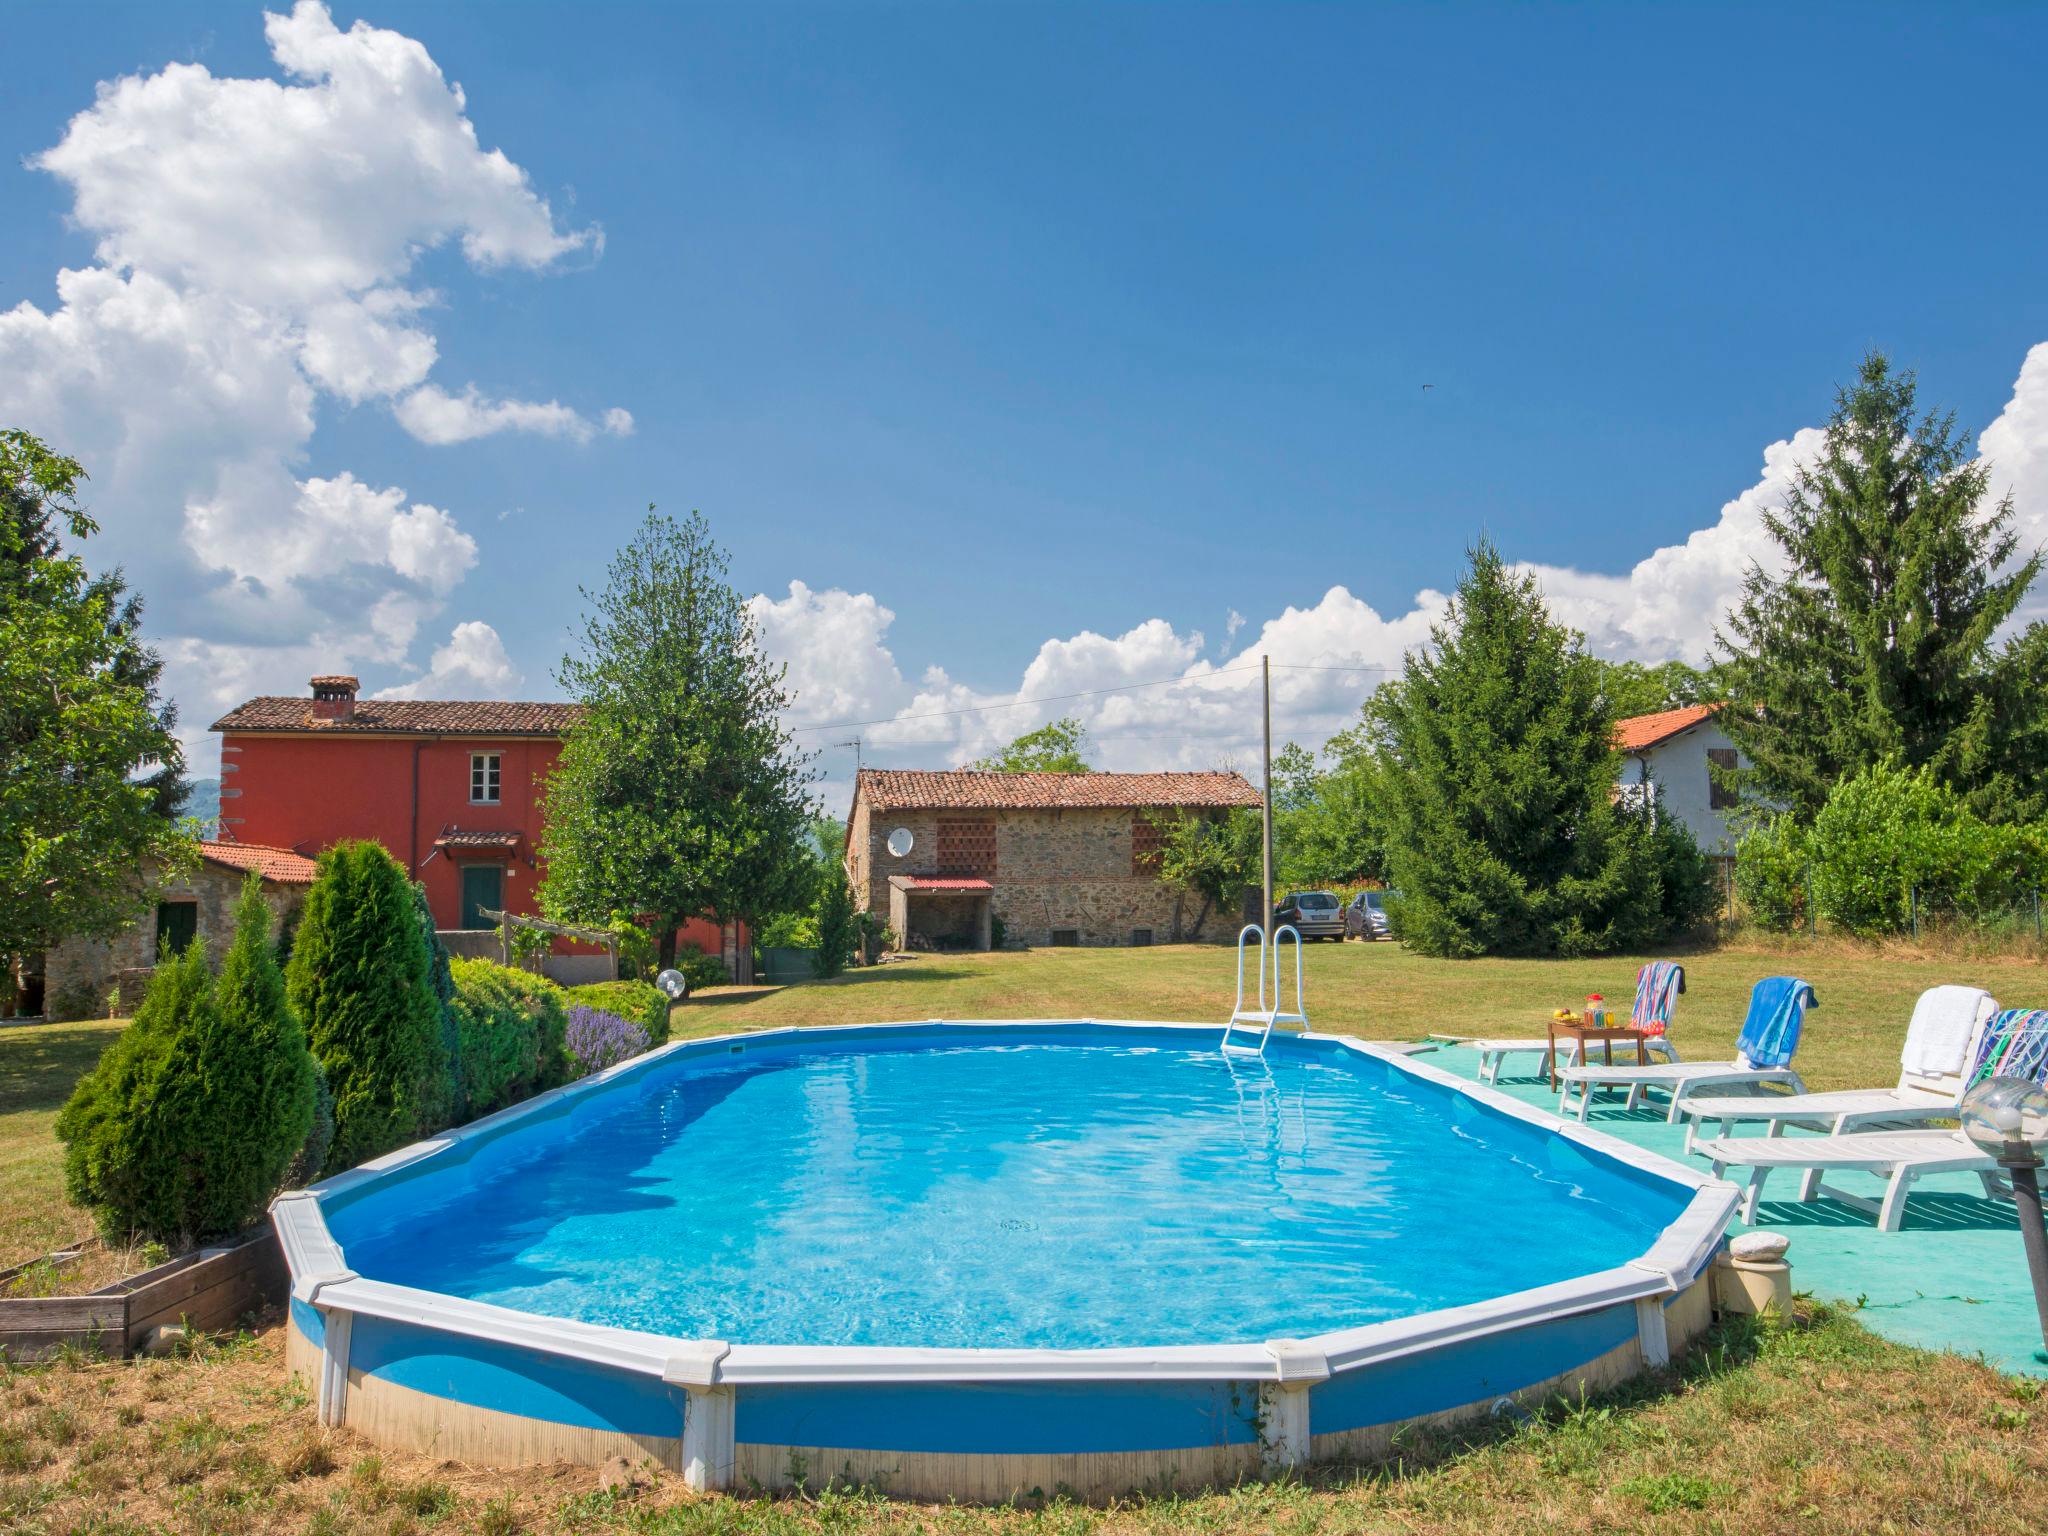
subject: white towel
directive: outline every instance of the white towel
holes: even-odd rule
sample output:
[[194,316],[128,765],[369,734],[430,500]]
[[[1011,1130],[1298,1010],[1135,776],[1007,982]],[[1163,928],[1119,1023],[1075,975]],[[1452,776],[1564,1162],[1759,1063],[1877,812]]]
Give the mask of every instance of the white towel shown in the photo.
[[1982,989],[1958,985],[1942,985],[1924,991],[1916,1004],[1901,1053],[1901,1068],[1908,1073],[1932,1077],[1959,1075],[1967,1069],[1978,1029],[1998,1011],[1996,1001]]

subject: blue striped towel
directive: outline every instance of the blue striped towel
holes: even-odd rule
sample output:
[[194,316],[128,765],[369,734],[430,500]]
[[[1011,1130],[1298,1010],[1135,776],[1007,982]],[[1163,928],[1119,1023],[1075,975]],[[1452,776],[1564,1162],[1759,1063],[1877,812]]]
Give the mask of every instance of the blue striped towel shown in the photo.
[[1672,1022],[1676,996],[1685,990],[1683,967],[1673,962],[1657,961],[1640,967],[1635,998],[1629,1023],[1631,1027],[1653,1035],[1664,1035]]
[[1775,1069],[1788,1066],[1798,1046],[1805,1009],[1820,1005],[1811,985],[1798,977],[1768,977],[1755,984],[1738,1044],[1738,1054],[1754,1068]]
[[2048,1009],[2010,1009],[1998,1013],[1983,1031],[1969,1078],[1971,1085],[1994,1075],[2023,1077],[2038,1082],[2048,1082]]

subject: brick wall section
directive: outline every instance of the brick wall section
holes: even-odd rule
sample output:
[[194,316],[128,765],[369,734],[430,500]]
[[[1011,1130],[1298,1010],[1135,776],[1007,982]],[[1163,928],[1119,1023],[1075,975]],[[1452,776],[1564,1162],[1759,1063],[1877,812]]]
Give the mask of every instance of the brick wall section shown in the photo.
[[937,822],[937,872],[943,875],[995,879],[1000,865],[995,815],[991,814],[962,815],[957,813],[940,813]]
[[[218,966],[233,937],[233,913],[245,878],[242,872],[204,861],[190,878],[167,883],[158,897],[143,908],[133,923],[108,940],[69,938],[48,951],[45,962],[45,997],[49,1004],[80,988],[89,990],[102,1007],[117,973],[153,968],[157,958],[157,901],[192,901],[197,904],[196,934]],[[275,921],[303,902],[307,886],[266,883],[262,889]],[[122,997],[121,1013],[130,1014],[139,998]]]
[[[1179,894],[1148,873],[1134,873],[1133,824],[1142,814],[1131,809],[1008,810],[981,813],[980,819],[994,823],[993,912],[1004,921],[1007,943],[1046,946],[1054,929],[1075,929],[1083,945],[1127,945],[1135,929],[1151,929],[1156,943],[1170,940]],[[870,816],[865,799],[856,801],[850,819],[848,866],[858,905],[878,913],[888,913],[890,875],[934,876],[981,872],[943,867],[955,841],[941,833],[941,822],[954,820],[959,813],[928,810],[893,810]],[[934,935],[949,932],[954,916],[941,897],[914,896],[913,914],[932,913],[932,924],[916,919],[918,929]],[[914,838],[911,853],[900,860],[887,853],[887,838],[898,827],[908,828]],[[1202,936],[1207,941],[1234,936],[1235,928],[1226,915],[1211,914]],[[1184,904],[1184,920],[1191,924],[1199,902]]]

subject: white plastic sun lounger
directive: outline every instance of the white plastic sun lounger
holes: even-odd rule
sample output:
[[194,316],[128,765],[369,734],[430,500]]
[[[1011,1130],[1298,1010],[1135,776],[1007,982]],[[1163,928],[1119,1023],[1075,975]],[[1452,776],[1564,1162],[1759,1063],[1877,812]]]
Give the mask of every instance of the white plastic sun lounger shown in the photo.
[[[1876,1215],[1879,1230],[1891,1232],[1899,1230],[1909,1190],[1918,1178],[1941,1173],[1977,1172],[1989,1196],[2011,1198],[1994,1159],[1977,1149],[1960,1131],[1909,1131],[1829,1136],[1726,1138],[1700,1142],[1697,1153],[1711,1159],[1716,1178],[1729,1168],[1746,1168],[1751,1171],[1740,1214],[1744,1223],[1754,1223],[1758,1201],[1770,1172],[1784,1167],[1804,1170],[1798,1198],[1804,1203],[1823,1195]],[[1847,1171],[1871,1174],[1888,1181],[1883,1198],[1876,1200],[1825,1185],[1825,1175]]]
[[[1507,1060],[1524,1055],[1536,1057],[1535,1076],[1544,1077],[1551,1075],[1553,1048],[1560,1064],[1575,1064],[1581,1053],[1580,1042],[1571,1036],[1552,1045],[1549,1038],[1517,1037],[1488,1038],[1438,1032],[1430,1034],[1429,1041],[1462,1046],[1480,1053],[1479,1082],[1494,1084]],[[1681,1059],[1668,1033],[1675,996],[1684,989],[1683,969],[1674,965],[1654,963],[1639,969],[1636,996],[1629,1022],[1632,1027],[1641,1027],[1646,1020],[1662,1026],[1665,1032],[1650,1036],[1641,1042],[1645,1052],[1673,1063]],[[1611,1052],[1612,1042],[1608,1042],[1604,1053]]]
[[[1496,1081],[1505,1063],[1514,1057],[1528,1055],[1537,1058],[1532,1076],[1547,1077],[1551,1069],[1551,1044],[1545,1039],[1512,1038],[1434,1037],[1478,1052],[1480,1056],[1478,1081],[1490,1084]],[[1642,1042],[1646,1051],[1674,1063],[1679,1057],[1668,1036],[1652,1037]],[[1560,1064],[1575,1064],[1581,1048],[1577,1039],[1568,1037],[1557,1042],[1555,1048]],[[1635,1041],[1620,1043],[1632,1055]]]
[[[1782,1084],[1803,1095],[1806,1086],[1788,1062],[1796,1047],[1805,1008],[1818,1005],[1810,986],[1798,978],[1777,977],[1761,980],[1754,987],[1735,1059],[1628,1066],[1583,1063],[1560,1071],[1559,1113],[1569,1113],[1574,1090],[1578,1093],[1577,1118],[1586,1121],[1595,1088],[1626,1088],[1628,1109],[1634,1108],[1647,1090],[1656,1089],[1669,1095],[1668,1122],[1678,1121],[1680,1100],[1707,1088]],[[1775,1058],[1776,1065],[1759,1065]]]
[[1689,1089],[1675,1096],[1674,1111],[1687,1119],[1686,1151],[1691,1152],[1700,1135],[1726,1137],[1743,1123],[1762,1123],[1774,1137],[1789,1125],[1834,1134],[1875,1127],[1908,1129],[1927,1121],[1954,1117],[1985,1028],[1998,1013],[1996,1001],[1983,989],[1948,984],[1925,990],[1916,1004],[1901,1053],[1901,1073],[1895,1087],[1786,1094],[1766,1093],[1706,1098]]

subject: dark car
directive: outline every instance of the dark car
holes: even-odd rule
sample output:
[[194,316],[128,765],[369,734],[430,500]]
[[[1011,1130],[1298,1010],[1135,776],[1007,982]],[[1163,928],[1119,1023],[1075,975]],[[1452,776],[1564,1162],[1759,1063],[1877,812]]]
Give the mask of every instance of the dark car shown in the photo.
[[1345,935],[1345,912],[1334,895],[1325,891],[1292,892],[1275,908],[1274,931],[1283,925],[1292,925],[1304,940],[1323,939],[1342,940]]
[[1369,941],[1392,937],[1386,901],[1394,894],[1386,891],[1373,890],[1359,893],[1345,909],[1346,936],[1360,938]]

